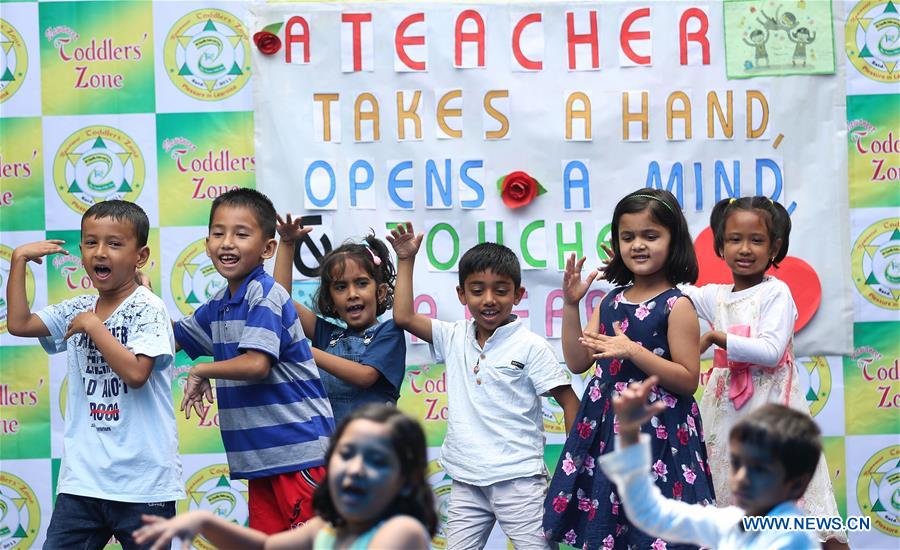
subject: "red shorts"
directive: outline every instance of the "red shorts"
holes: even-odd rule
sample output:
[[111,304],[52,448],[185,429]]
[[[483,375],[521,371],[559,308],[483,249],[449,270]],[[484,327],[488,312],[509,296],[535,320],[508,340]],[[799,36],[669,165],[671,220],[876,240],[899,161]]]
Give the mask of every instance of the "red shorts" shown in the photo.
[[272,534],[298,527],[314,517],[312,502],[313,494],[325,474],[325,468],[321,466],[294,472],[249,480],[249,527],[267,533]]

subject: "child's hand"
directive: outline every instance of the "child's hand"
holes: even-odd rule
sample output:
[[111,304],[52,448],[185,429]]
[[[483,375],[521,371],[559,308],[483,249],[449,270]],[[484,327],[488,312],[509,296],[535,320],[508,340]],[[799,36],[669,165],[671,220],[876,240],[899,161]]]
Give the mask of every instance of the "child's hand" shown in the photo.
[[615,258],[615,253],[611,246],[604,242],[600,244],[600,246],[607,256],[606,260],[602,260],[602,265],[599,269],[601,279],[605,279],[607,270],[609,266]]
[[95,313],[91,311],[85,311],[75,316],[68,327],[64,339],[65,340],[76,334],[83,333],[88,333],[92,326],[103,323]]
[[407,222],[404,224],[398,224],[386,238],[395,251],[399,260],[407,260],[415,257],[421,245],[424,235],[423,233],[415,234],[411,222]]
[[145,525],[131,534],[138,545],[145,545],[155,541],[150,550],[170,549],[173,538],[177,537],[182,540],[182,550],[190,550],[192,541],[200,532],[203,527],[205,516],[203,512],[192,511],[169,519],[157,516],[143,514],[141,518]]
[[614,336],[610,336],[593,332],[585,331],[579,340],[581,344],[593,352],[593,356],[597,359],[609,359],[613,358],[626,359],[631,359],[643,348],[639,345],[628,338],[622,330],[619,322],[613,322]]
[[54,240],[46,240],[27,244],[17,247],[13,252],[13,257],[23,257],[28,261],[32,261],[39,264],[42,264],[42,257],[52,254],[68,254],[68,252],[60,246],[66,242],[63,240],[52,239]]
[[563,282],[564,302],[569,305],[577,305],[585,295],[598,274],[598,270],[594,270],[589,273],[586,281],[581,279],[582,270],[586,257],[576,261],[574,252],[567,259]]
[[191,371],[185,383],[184,390],[184,396],[180,408],[185,414],[186,419],[190,419],[190,411],[192,407],[199,417],[203,415],[204,397],[211,403],[214,402],[211,385],[208,379],[198,376]]
[[300,240],[313,229],[311,228],[302,226],[302,217],[293,218],[288,212],[283,220],[280,215],[275,214],[277,223],[276,228],[282,243],[293,243]]
[[147,288],[152,291],[152,284],[150,279],[148,275],[136,268],[134,279],[136,284],[143,286]]
[[636,443],[641,426],[655,416],[665,410],[666,406],[661,399],[647,406],[647,397],[651,390],[658,382],[658,377],[652,376],[641,382],[631,383],[617,396],[613,398],[613,409],[617,416],[619,427],[619,433],[621,441],[626,444]]
[[710,330],[701,336],[699,344],[699,352],[702,354],[710,347],[714,344],[716,344],[724,348],[724,343],[727,337],[723,331]]

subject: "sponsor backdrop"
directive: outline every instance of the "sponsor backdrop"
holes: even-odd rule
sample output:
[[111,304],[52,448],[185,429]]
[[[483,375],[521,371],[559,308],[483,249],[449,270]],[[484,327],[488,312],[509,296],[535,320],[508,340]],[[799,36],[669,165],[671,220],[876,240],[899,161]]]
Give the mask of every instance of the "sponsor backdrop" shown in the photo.
[[[559,346],[560,260],[573,251],[599,261],[613,205],[627,191],[644,185],[668,188],[679,195],[696,239],[705,281],[728,280],[711,253],[705,221],[717,198],[764,193],[792,209],[791,267],[777,274],[791,283],[802,315],[797,338],[799,380],[823,433],[840,511],[872,517],[872,531],[850,535],[855,548],[896,548],[900,534],[900,366],[900,99],[900,13],[891,0],[592,3],[383,4],[82,1],[0,1],[0,473],[0,549],[41,547],[53,507],[65,410],[65,358],[46,355],[35,341],[7,334],[5,292],[11,251],[20,244],[46,238],[64,238],[70,254],[29,266],[26,293],[34,310],[91,290],[77,248],[80,215],[94,202],[116,197],[136,202],[146,210],[152,223],[149,276],[175,319],[189,313],[223,285],[204,252],[209,201],[233,186],[260,187],[272,196],[279,210],[308,213],[316,231],[302,249],[292,296],[307,303],[317,283],[308,277],[318,255],[371,227],[382,235],[389,223],[410,219],[429,235],[417,270],[417,289],[449,289],[418,296],[419,311],[452,320],[466,314],[451,295],[458,255],[478,240],[502,240],[520,255],[530,296],[519,306],[534,330]],[[178,421],[186,493],[178,511],[206,508],[239,523],[247,522],[246,483],[228,478],[214,405],[197,417]],[[430,479],[445,519],[451,483],[437,461],[448,414],[444,368],[429,362],[425,345],[411,341],[400,407],[422,420],[428,434]],[[497,181],[515,170],[527,171],[547,190],[522,209],[510,210],[500,200]],[[545,400],[546,462],[553,468],[565,438],[560,407]],[[282,48],[270,57],[259,53],[251,36],[266,27],[280,38]],[[177,404],[191,362],[178,354],[172,390]],[[585,316],[608,288],[598,284],[589,297]],[[503,549],[507,543],[498,528],[488,544]],[[580,394],[587,378],[576,375],[572,384]],[[436,548],[447,546],[443,529],[433,541]]]

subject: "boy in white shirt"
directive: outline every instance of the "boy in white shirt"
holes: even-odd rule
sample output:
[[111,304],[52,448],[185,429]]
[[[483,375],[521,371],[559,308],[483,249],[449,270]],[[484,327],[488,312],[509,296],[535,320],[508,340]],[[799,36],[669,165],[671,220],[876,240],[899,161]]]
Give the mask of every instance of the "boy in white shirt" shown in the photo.
[[822,449],[819,429],[809,416],[779,404],[766,404],[741,419],[730,431],[731,468],[728,479],[737,505],[721,508],[685,503],[663,497],[650,478],[649,436],[641,435],[638,429],[666,406],[660,400],[646,407],[647,397],[657,380],[654,375],[643,382],[630,384],[612,403],[619,422],[619,434],[614,452],[602,456],[598,462],[603,471],[618,487],[625,513],[633,524],[645,532],[670,542],[689,543],[722,550],[804,550],[821,548],[814,531],[763,530],[749,532],[743,528],[742,517],[747,516],[794,517],[804,515],[795,502],[803,495],[816,468]]
[[63,455],[55,504],[44,548],[102,548],[113,534],[125,549],[137,548],[130,533],[140,526],[142,513],[172,517],[175,513],[175,501],[184,498],[171,387],[174,343],[170,318],[161,299],[135,281],[136,270],[147,262],[149,220],[139,205],[114,199],[92,205],[82,217],[80,246],[83,265],[98,294],[81,295],[32,314],[25,294],[25,267],[28,260],[41,264],[43,256],[65,252],[61,240],[48,240],[20,246],[13,251],[7,289],[8,331],[16,336],[37,337],[49,354],[67,351],[68,382]]
[[572,389],[566,371],[559,363],[550,345],[524,325],[511,311],[524,295],[518,258],[507,246],[484,242],[467,251],[460,260],[458,298],[470,310],[472,321],[443,322],[414,313],[412,284],[414,261],[424,235],[414,233],[410,222],[397,227],[388,238],[398,257],[393,313],[394,323],[421,339],[431,343],[435,361],[445,363],[449,412],[447,432],[441,451],[441,464],[453,481],[448,514],[448,549],[483,548],[496,520],[517,549],[549,547],[540,528],[547,482],[543,456],[544,438],[540,395],[549,394],[563,407],[567,431],[572,425],[580,403]]

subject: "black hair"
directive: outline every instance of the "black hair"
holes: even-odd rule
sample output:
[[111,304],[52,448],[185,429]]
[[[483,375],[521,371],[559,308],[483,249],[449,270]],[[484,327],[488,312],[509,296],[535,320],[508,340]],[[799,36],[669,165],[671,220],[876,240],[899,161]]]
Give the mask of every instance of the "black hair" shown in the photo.
[[721,258],[724,247],[726,222],[729,216],[738,210],[756,211],[762,219],[769,233],[770,246],[774,246],[777,240],[781,240],[781,245],[774,258],[770,257],[768,266],[778,267],[779,262],[785,258],[788,252],[791,223],[790,217],[787,211],[780,203],[776,202],[765,196],[753,196],[736,199],[723,199],[714,206],[710,216],[710,226],[713,230],[715,254]]
[[822,452],[821,431],[808,413],[800,412],[779,404],[769,403],[753,411],[734,425],[730,432],[729,440],[754,445],[770,452],[772,458],[778,461],[784,466],[787,480],[795,479],[806,474],[812,475],[815,471]]
[[[391,443],[399,462],[399,469],[406,481],[406,487],[395,496],[394,500],[386,509],[387,516],[408,515],[418,519],[432,536],[436,533],[438,521],[432,489],[426,477],[427,460],[425,435],[422,428],[418,422],[394,407],[381,404],[369,404],[356,409],[340,423],[332,437],[325,459],[327,465],[348,425],[355,420],[364,419],[386,425],[389,429]],[[337,528],[347,523],[335,507],[330,493],[327,469],[325,476],[320,483],[313,496],[313,506],[317,514]]]
[[212,226],[214,215],[218,207],[225,206],[248,208],[252,211],[265,237],[270,239],[275,237],[276,227],[276,211],[271,201],[265,194],[250,188],[238,188],[226,192],[216,197],[211,205],[209,219],[209,226]]
[[[315,293],[313,300],[319,313],[326,316],[336,318],[340,317],[331,296],[330,289],[335,279],[340,278],[344,272],[347,259],[352,259],[372,277],[376,285],[376,293],[382,284],[387,285],[387,291],[385,297],[377,303],[377,315],[381,315],[393,306],[393,298],[396,274],[387,245],[375,236],[373,232],[364,237],[363,243],[346,242],[323,257],[318,268],[320,284]],[[376,265],[376,257],[379,263]]]
[[755,36],[759,36],[764,35],[764,31],[758,29],[751,32],[750,37],[752,38]]
[[99,219],[110,218],[118,222],[126,222],[132,226],[137,242],[138,247],[141,248],[147,245],[149,230],[149,221],[147,216],[143,209],[138,205],[132,202],[121,200],[107,200],[93,204],[82,216],[82,225],[85,219],[92,218]]
[[517,257],[511,249],[501,244],[485,242],[471,248],[465,252],[459,262],[458,275],[460,287],[464,287],[466,280],[471,274],[490,271],[499,276],[507,276],[511,278],[514,284],[514,289],[518,290],[521,285],[521,268]]
[[687,222],[675,196],[668,191],[650,188],[643,188],[628,194],[616,205],[611,226],[611,244],[614,252],[614,256],[605,270],[605,278],[613,284],[621,286],[632,282],[635,276],[625,265],[619,247],[619,221],[622,215],[639,213],[647,210],[655,222],[667,228],[671,236],[667,260],[664,267],[667,279],[671,284],[693,283],[697,281],[699,270],[697,260]]
[[801,27],[796,30],[793,33],[794,38],[798,38],[801,33],[806,35],[808,39],[808,37],[812,36],[808,28],[804,27]]

